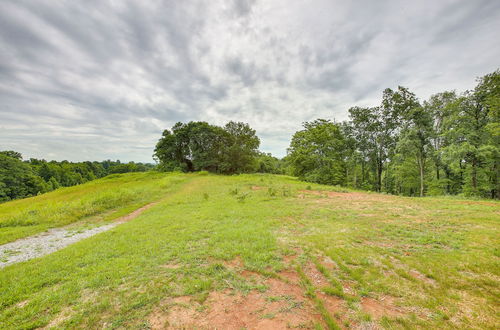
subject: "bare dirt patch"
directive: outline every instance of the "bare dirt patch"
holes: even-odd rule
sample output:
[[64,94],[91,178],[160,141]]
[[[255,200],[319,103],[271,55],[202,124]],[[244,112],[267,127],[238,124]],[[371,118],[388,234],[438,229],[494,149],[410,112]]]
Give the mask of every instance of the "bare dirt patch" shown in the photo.
[[354,282],[342,281],[341,282],[342,288],[345,293],[351,295],[356,295],[356,290],[353,288]]
[[56,327],[57,327],[62,323],[71,317],[74,312],[71,308],[67,307],[64,309],[53,319],[45,326],[40,329],[50,329]]
[[332,271],[338,269],[338,265],[329,257],[325,256],[319,260],[319,263],[328,270]]
[[168,269],[177,269],[181,267],[181,265],[173,263],[168,263],[170,264],[165,264],[160,266],[161,268]]
[[327,279],[316,267],[313,263],[308,263],[304,268],[304,272],[314,286],[319,288],[324,287],[329,285],[329,283]]
[[29,302],[29,300],[26,300],[22,301],[16,304],[16,307],[21,308],[25,307]]
[[264,283],[269,287],[265,293],[253,291],[246,295],[231,290],[211,292],[203,305],[184,297],[181,302],[173,301],[167,309],[158,308],[150,315],[149,322],[153,329],[207,328],[220,329],[286,329],[292,327],[313,328],[314,324],[323,322],[321,316],[315,309],[311,301],[304,296],[302,288],[295,284],[286,282],[273,278],[269,278]]
[[304,253],[303,252],[302,249],[298,248],[299,247],[295,247],[291,249],[294,251],[294,254],[291,254],[283,256],[283,261],[287,267],[290,267],[299,256]]
[[329,191],[307,190],[298,191],[304,195],[311,195],[320,196],[325,198],[334,199],[334,198],[353,201],[357,200],[370,201],[386,201],[393,200],[397,197],[382,194],[374,193],[350,192],[337,192]]
[[435,280],[428,277],[421,273],[416,270],[411,270],[407,273],[409,273],[409,275],[416,279],[417,279],[433,286],[436,286],[437,284]]
[[239,256],[238,256],[231,260],[227,260],[223,262],[224,266],[231,269],[239,269],[244,268],[244,264],[243,259]]
[[337,314],[341,312],[345,312],[347,308],[346,309],[346,304],[344,300],[340,298],[334,296],[328,295],[322,292],[318,292],[317,294],[319,298],[323,301],[324,306],[329,313],[332,316]]
[[386,296],[379,299],[379,300],[371,298],[363,298],[361,301],[361,305],[364,311],[370,315],[376,320],[377,320],[385,316],[388,317],[396,317],[404,315],[394,304],[395,302],[395,297]]
[[137,209],[134,211],[124,216],[118,218],[114,220],[114,222],[118,222],[120,223],[129,221],[135,218],[142,213],[148,209],[158,204],[158,202],[154,202],[146,205]]
[[292,284],[297,285],[300,283],[300,278],[296,271],[290,270],[285,270],[278,273],[278,274],[284,281]]
[[261,186],[252,186],[251,189],[255,191],[259,190],[263,190],[265,188]]

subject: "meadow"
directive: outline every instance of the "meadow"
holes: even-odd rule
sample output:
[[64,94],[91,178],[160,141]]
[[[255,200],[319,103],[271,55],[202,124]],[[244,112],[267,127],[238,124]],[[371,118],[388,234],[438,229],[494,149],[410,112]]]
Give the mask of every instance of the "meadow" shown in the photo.
[[160,202],[137,217],[108,231],[81,241],[49,255],[0,269],[0,329],[64,328],[156,329],[167,328],[265,328],[269,329],[292,328],[335,329],[345,328],[432,329],[496,329],[500,324],[499,306],[500,284],[500,202],[451,198],[413,198],[347,190],[343,188],[305,183],[293,177],[261,174],[225,176],[202,173],[190,174],[149,172],[116,175],[31,198],[0,204],[0,244],[41,232],[52,227],[107,223],[150,202]]

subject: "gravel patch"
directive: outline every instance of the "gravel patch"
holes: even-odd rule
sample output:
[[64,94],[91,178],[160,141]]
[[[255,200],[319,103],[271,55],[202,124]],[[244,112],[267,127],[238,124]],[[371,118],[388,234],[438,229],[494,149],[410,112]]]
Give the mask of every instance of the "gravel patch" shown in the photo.
[[121,224],[134,218],[147,209],[158,203],[150,203],[121,218],[116,219],[115,222],[87,229],[75,230],[75,228],[58,228],[50,229],[44,233],[22,239],[9,243],[0,246],[0,268],[16,263],[43,256],[54,252],[81,240],[111,229]]

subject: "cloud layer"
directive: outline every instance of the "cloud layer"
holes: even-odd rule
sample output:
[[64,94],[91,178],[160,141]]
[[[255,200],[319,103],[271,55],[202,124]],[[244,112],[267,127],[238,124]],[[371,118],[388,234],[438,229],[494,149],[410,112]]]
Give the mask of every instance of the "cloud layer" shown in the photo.
[[405,85],[423,99],[436,92],[450,89],[465,90],[474,86],[475,78],[499,68],[500,1],[493,1],[329,1],[250,1],[244,0],[230,1],[29,1],[14,0],[0,2],[0,149],[12,149],[22,152],[24,156],[49,159],[88,160],[115,159],[151,162],[154,145],[164,129],[179,121],[202,120],[218,125],[233,120],[249,122],[261,138],[261,149],[283,157],[292,134],[301,127],[302,122],[320,117],[344,120],[351,105],[376,105],[384,88]]

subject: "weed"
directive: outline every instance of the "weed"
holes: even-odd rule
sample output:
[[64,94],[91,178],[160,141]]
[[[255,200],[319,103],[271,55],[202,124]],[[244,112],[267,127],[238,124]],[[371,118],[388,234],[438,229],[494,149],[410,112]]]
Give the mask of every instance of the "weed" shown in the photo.
[[236,196],[237,201],[241,203],[244,203],[246,199],[249,195],[249,193],[247,192],[245,193],[243,193]]

